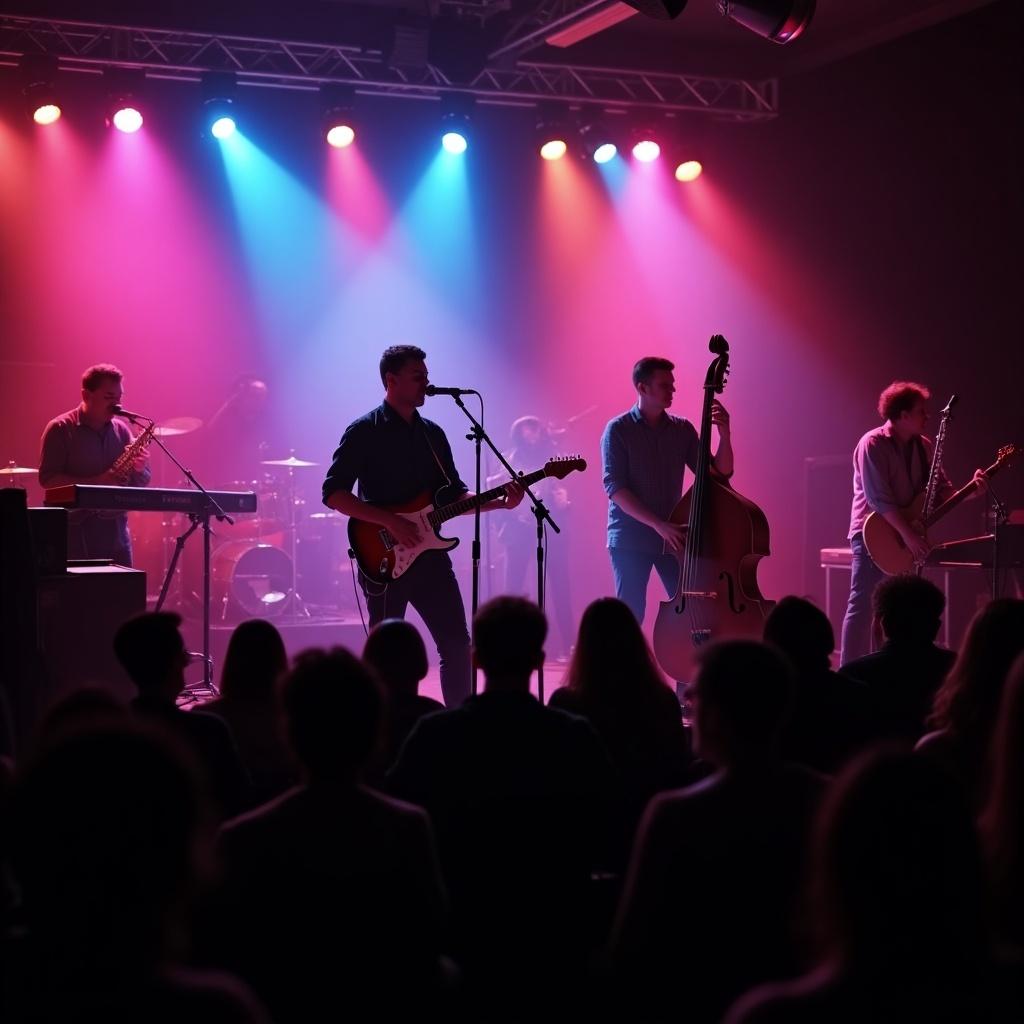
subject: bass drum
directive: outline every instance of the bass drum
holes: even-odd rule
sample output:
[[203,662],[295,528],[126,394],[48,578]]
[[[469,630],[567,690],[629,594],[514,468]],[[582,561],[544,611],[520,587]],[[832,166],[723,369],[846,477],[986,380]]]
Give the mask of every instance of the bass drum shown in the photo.
[[271,619],[280,616],[284,611],[292,592],[293,576],[293,563],[285,551],[272,545],[255,543],[245,540],[234,540],[219,546],[211,555],[211,585],[212,613],[222,621],[249,618]]

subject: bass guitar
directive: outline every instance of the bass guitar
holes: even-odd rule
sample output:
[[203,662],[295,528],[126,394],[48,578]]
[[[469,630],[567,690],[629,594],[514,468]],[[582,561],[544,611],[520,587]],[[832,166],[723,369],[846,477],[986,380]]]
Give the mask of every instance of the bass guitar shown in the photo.
[[[911,572],[915,567],[914,557],[906,546],[900,533],[879,513],[871,512],[864,523],[863,532],[864,543],[872,560],[884,574],[893,575]],[[900,510],[902,517],[909,523],[919,523],[927,530],[977,490],[978,484],[973,479],[949,497],[929,515],[922,519],[925,497],[924,491],[908,506]],[[987,477],[991,477],[1022,452],[1020,446],[1008,445],[999,449],[996,461],[984,471]]]
[[[501,496],[506,488],[504,484],[475,496],[435,508],[428,492],[403,505],[384,507],[389,511],[415,524],[420,532],[420,541],[415,547],[408,547],[398,543],[384,526],[351,517],[348,526],[349,541],[360,571],[366,578],[378,583],[387,583],[404,575],[423,552],[429,550],[451,550],[459,544],[459,538],[443,538],[438,531],[444,522],[469,512]],[[586,470],[586,461],[579,456],[552,458],[541,469],[518,478],[519,483],[531,486],[547,476],[562,480],[572,472]]]
[[761,638],[765,617],[774,603],[761,594],[756,576],[759,559],[769,554],[769,526],[763,511],[753,502],[736,492],[713,468],[710,447],[713,397],[723,391],[729,367],[729,344],[722,335],[714,335],[708,347],[715,357],[706,374],[699,450],[694,483],[672,511],[670,522],[688,525],[685,548],[677,554],[680,575],[672,599],[661,603],[654,629],[654,653],[663,670],[676,681],[691,682],[697,649],[710,641],[729,638]]

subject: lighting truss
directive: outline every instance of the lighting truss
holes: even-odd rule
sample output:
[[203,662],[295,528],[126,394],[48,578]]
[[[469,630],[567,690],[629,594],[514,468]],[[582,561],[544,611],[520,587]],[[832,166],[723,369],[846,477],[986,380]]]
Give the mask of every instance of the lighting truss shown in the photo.
[[149,77],[197,81],[204,71],[231,71],[240,85],[312,90],[329,83],[346,84],[362,94],[431,99],[450,92],[468,93],[484,103],[529,105],[558,100],[572,106],[598,106],[617,110],[644,109],[707,114],[722,119],[751,121],[771,119],[778,115],[778,79],[752,80],[701,76],[669,72],[521,61],[483,69],[469,84],[455,84],[437,67],[410,68],[389,67],[382,52],[351,45],[276,40],[230,35],[0,15],[0,64],[14,64],[25,53],[45,53],[58,57],[61,69],[94,72],[114,67],[143,69]]

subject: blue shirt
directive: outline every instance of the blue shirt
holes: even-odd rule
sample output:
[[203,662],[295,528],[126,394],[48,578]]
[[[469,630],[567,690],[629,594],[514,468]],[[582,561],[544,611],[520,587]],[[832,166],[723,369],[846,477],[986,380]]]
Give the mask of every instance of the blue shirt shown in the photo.
[[409,423],[385,401],[381,406],[351,423],[345,430],[325,479],[322,490],[324,502],[338,490],[353,491],[358,480],[358,497],[377,506],[403,505],[426,491],[432,498],[441,490],[438,505],[457,499],[468,490],[455,468],[449,443],[441,427],[415,413]]
[[629,489],[656,517],[667,520],[681,497],[685,467],[695,472],[700,444],[698,433],[690,421],[665,412],[657,427],[649,426],[637,406],[610,421],[606,426],[602,439],[603,482],[609,499],[607,547],[655,553],[663,552],[664,542],[656,531],[632,517],[613,500],[614,493],[623,488]]

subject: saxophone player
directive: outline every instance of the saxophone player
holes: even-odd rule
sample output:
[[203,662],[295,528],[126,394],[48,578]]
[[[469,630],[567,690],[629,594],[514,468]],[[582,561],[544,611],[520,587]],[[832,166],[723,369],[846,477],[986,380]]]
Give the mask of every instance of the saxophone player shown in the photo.
[[[40,484],[47,488],[76,483],[88,484],[144,486],[149,483],[151,472],[143,445],[122,474],[114,474],[111,469],[133,441],[131,430],[124,420],[115,418],[114,411],[121,401],[123,373],[113,364],[98,364],[88,368],[82,375],[81,402],[77,407],[51,420],[42,435],[39,475]],[[117,564],[132,567],[132,554],[126,512],[100,512],[77,509],[68,511],[68,559],[110,558]]]

